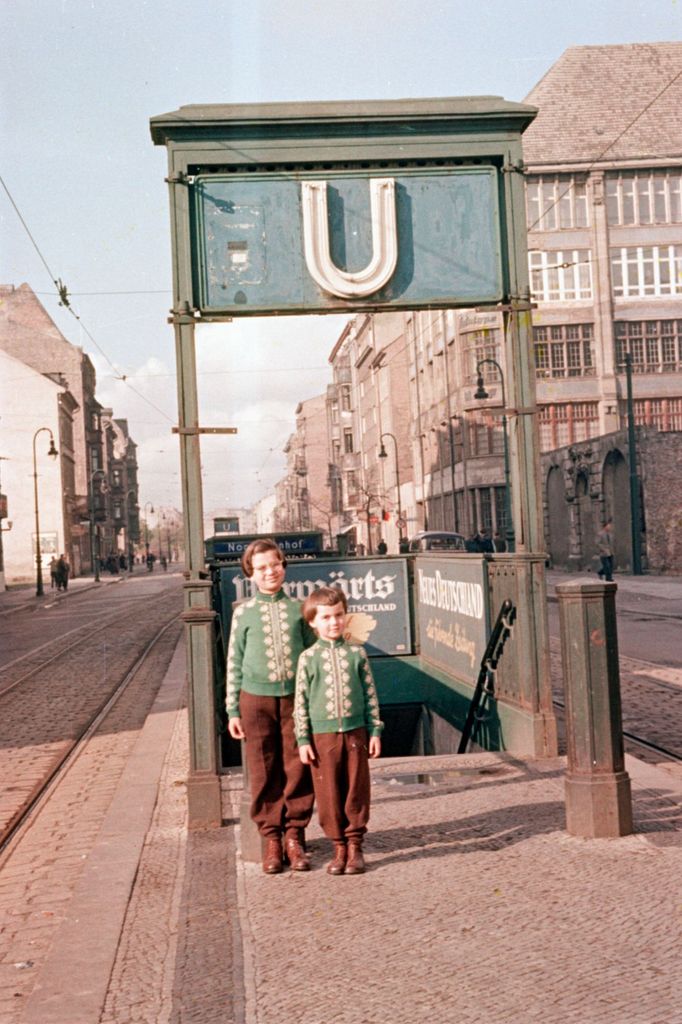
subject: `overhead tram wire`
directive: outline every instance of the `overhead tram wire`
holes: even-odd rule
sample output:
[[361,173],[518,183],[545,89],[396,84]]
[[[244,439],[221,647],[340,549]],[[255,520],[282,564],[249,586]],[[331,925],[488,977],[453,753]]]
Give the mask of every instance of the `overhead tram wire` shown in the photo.
[[129,383],[126,375],[121,373],[72,307],[70,302],[69,293],[61,278],[55,277],[10,192],[1,174],[0,175],[0,182],[8,198],[42,263],[55,286],[60,305],[71,314],[81,327],[83,331],[114,371],[115,379],[121,380],[128,388],[170,423],[174,422],[171,417]]

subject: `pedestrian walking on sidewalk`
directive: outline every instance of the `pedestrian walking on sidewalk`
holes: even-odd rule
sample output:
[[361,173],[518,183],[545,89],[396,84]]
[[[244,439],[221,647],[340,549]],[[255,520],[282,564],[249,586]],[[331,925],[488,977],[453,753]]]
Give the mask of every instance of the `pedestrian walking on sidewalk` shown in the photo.
[[347,642],[344,638],[347,616],[347,601],[344,593],[337,588],[322,587],[314,591],[303,604],[303,616],[319,636],[317,642],[300,655],[296,681],[295,722],[300,760],[311,767],[320,824],[325,834],[334,843],[334,855],[326,870],[332,875],[365,873],[365,865],[362,848],[370,812],[370,778],[368,757],[380,757],[382,725],[376,689],[364,647]]
[[241,564],[244,575],[255,582],[257,594],[236,607],[233,615],[227,655],[226,700],[229,733],[234,739],[243,740],[251,791],[251,816],[264,840],[263,870],[268,874],[279,874],[283,869],[284,854],[293,871],[307,871],[311,867],[305,851],[305,830],[312,815],[314,797],[309,767],[301,762],[297,751],[293,717],[296,664],[302,651],[315,642],[315,635],[302,618],[300,602],[292,599],[283,590],[286,562],[282,551],[272,539],[261,539],[251,543],[242,555]]
[[70,566],[65,554],[61,554],[57,562],[55,575],[58,590],[66,591],[68,587],[68,583],[70,570]]
[[597,546],[601,564],[597,575],[609,582],[613,580],[613,567],[614,563],[613,550],[612,519],[608,518],[605,523],[597,538]]

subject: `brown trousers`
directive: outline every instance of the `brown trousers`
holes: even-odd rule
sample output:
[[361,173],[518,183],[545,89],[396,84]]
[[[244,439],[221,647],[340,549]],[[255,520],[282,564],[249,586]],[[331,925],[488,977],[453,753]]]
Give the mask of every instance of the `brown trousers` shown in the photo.
[[338,842],[361,838],[367,830],[370,806],[370,782],[368,744],[368,732],[366,728],[359,728],[343,733],[317,733],[312,737],[317,761],[311,768],[320,824],[327,837]]
[[268,837],[280,836],[283,831],[303,829],[308,825],[312,814],[314,795],[309,767],[301,763],[295,739],[293,716],[294,697],[274,697],[253,695],[242,690],[240,696],[240,713],[246,738],[245,749],[251,795],[251,816],[257,825],[261,835]]

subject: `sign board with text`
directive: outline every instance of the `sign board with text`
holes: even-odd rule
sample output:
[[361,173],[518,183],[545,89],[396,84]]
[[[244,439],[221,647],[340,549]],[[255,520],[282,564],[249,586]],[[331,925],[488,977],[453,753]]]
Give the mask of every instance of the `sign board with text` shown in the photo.
[[489,635],[489,616],[486,560],[468,555],[460,556],[418,556],[415,565],[415,605],[421,657],[458,679],[475,684]]
[[[362,644],[370,655],[398,655],[411,653],[411,638],[406,560],[385,557],[380,559],[304,560],[288,564],[284,589],[289,596],[302,601],[315,589],[322,586],[339,587],[347,596],[349,612],[349,625],[353,640]],[[233,603],[251,597],[255,591],[253,583],[244,577],[239,567],[222,567],[219,572],[219,581],[223,627],[226,638],[229,632]]]
[[[504,293],[498,203],[499,183],[496,167],[470,167],[445,170],[383,170],[380,176],[363,173],[214,175],[198,176],[191,184],[193,268],[198,307],[203,311],[247,315],[267,312],[348,310],[350,303],[363,305],[370,296],[373,307],[414,309],[424,305],[474,305],[499,302]],[[371,209],[375,182],[390,185],[391,197],[377,214]],[[307,202],[306,185],[317,188]]]

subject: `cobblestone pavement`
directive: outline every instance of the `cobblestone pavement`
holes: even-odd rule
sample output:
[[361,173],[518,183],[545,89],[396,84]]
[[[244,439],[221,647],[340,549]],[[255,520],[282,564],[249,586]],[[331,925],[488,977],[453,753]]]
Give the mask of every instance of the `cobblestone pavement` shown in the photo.
[[636,789],[637,835],[609,841],[578,840],[564,833],[562,762],[555,760],[528,764],[498,755],[484,754],[432,760],[373,764],[374,802],[367,850],[370,868],[365,876],[330,878],[323,869],[328,850],[325,840],[312,841],[314,868],[310,875],[265,877],[256,864],[240,866],[246,895],[245,948],[250,965],[249,1024],[271,1024],[294,1017],[310,1024],[411,1024],[435,1021],[499,1024],[678,1024],[682,1019],[682,977],[679,966],[682,913],[682,809],[664,791]]
[[[67,942],[59,951],[66,1011],[56,1019],[71,1024],[289,1024],[433,1024],[682,1024],[682,973],[678,967],[682,924],[682,773],[679,766],[652,767],[627,758],[633,784],[636,835],[613,840],[579,840],[565,833],[563,759],[529,762],[503,754],[381,760],[372,764],[374,804],[366,848],[370,868],[365,876],[333,878],[325,873],[329,847],[315,824],[309,832],[313,871],[266,878],[258,865],[242,862],[236,813],[241,795],[239,772],[224,777],[225,828],[187,833],[183,782],[189,769],[186,712],[179,710],[167,746],[154,752],[164,762],[156,805],[127,898],[127,908],[110,950],[110,982],[94,1015],[68,1014],[79,968]],[[73,892],[107,835],[97,831],[122,771],[114,744],[93,764],[73,792],[61,799],[70,812],[58,829],[47,820],[33,829],[22,866],[10,863],[0,876],[0,1020],[5,1024],[53,1024],[53,1017],[30,1015],[26,997],[56,957],[56,935],[73,938]],[[107,930],[107,900],[102,894],[102,921],[92,933]]]
[[[54,952],[56,935],[65,924],[73,921],[73,897],[98,838],[121,777],[126,768],[176,644],[181,627],[179,623],[170,628],[105,721],[100,732],[94,736],[47,804],[33,819],[31,826],[0,870],[0,1020],[5,1024],[13,1024],[23,1018],[27,1003]],[[93,895],[104,907],[110,894],[105,888]],[[76,979],[72,977],[65,984],[73,985]],[[78,1024],[75,1016],[69,1024]]]
[[181,612],[181,591],[176,587],[158,597],[142,616],[139,608],[122,610],[115,616],[101,615],[105,625],[90,635],[81,636],[78,645],[51,663],[40,668],[40,658],[46,655],[45,651],[0,673],[0,689],[9,682],[12,671],[20,674],[36,666],[33,674],[6,692],[0,692],[0,778],[11,779],[11,784],[3,786],[0,795],[0,830],[4,829],[22,808],[36,786],[45,778],[114,691],[162,625]]

